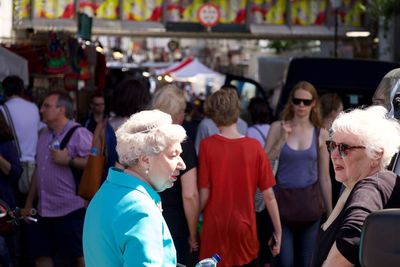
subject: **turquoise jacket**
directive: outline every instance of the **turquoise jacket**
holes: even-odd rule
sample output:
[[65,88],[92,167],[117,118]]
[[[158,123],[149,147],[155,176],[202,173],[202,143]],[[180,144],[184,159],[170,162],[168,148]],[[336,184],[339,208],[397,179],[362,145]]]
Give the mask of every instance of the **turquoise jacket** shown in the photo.
[[151,186],[135,177],[116,168],[111,168],[107,178],[88,206],[84,223],[83,240],[84,255],[86,267],[115,267],[124,266],[128,267],[151,266],[176,266],[176,252],[171,235],[162,214],[160,197]]

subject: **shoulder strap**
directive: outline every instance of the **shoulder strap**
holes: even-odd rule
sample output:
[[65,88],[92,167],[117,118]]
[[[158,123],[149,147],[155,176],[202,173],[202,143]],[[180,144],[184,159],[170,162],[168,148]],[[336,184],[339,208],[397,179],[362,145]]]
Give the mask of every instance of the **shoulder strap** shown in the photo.
[[[61,150],[65,148],[76,129],[77,129],[83,126],[80,125],[76,125],[69,129],[69,130],[66,134],[62,140],[60,144],[60,148]],[[73,175],[76,187],[76,194],[78,194],[79,186],[80,179],[82,175],[82,170],[78,170],[74,168],[71,166],[69,166],[70,169]]]
[[76,129],[82,127],[81,125],[76,125],[74,126],[70,129],[69,130],[66,134],[62,140],[60,144],[60,148],[61,150],[65,148],[69,141]]
[[11,115],[10,114],[9,110],[6,104],[2,105],[4,112],[7,118],[6,118],[10,128],[13,134],[15,142],[16,142],[16,146],[18,154],[18,157],[21,158],[21,152],[18,137],[15,130]]
[[261,135],[265,142],[266,136],[267,135],[264,135],[262,131],[260,131],[262,130],[258,128],[260,127],[258,127],[255,125],[252,127]]
[[320,155],[319,151],[319,147],[320,141],[319,143],[320,133],[320,128],[316,127],[316,144],[317,160],[317,181],[319,181],[319,159]]

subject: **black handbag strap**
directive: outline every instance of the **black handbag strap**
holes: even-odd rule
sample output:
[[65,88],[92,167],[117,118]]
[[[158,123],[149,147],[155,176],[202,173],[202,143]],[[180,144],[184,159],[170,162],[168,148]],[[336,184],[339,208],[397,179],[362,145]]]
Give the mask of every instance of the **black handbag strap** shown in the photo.
[[69,129],[69,130],[65,135],[60,144],[60,150],[64,149],[68,143],[69,141],[76,129],[82,127],[81,125],[76,125]]
[[[65,135],[61,142],[60,143],[60,150],[64,149],[67,145],[72,136],[76,129],[77,129],[83,126],[80,125],[76,125],[69,129],[69,130]],[[79,184],[83,171],[81,170],[76,169],[71,166],[69,166],[71,171],[73,175],[76,186],[76,192],[78,195],[78,188]]]
[[320,153],[319,149],[320,141],[319,143],[320,133],[320,128],[316,127],[315,132],[316,130],[316,136],[317,140],[316,141],[317,163],[317,181],[319,181],[319,163]]
[[5,114],[7,118],[7,121],[12,132],[14,137],[15,143],[16,141],[16,145],[18,156],[20,159],[21,157],[21,153],[20,146],[17,134],[16,133],[13,121],[10,113],[8,108],[6,104],[5,104],[2,106]]

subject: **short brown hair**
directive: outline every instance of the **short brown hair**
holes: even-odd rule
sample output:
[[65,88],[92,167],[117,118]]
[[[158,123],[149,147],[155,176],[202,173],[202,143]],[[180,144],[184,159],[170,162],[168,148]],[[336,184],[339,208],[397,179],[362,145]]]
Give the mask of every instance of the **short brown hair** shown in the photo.
[[240,101],[236,91],[231,89],[220,89],[207,98],[205,104],[205,111],[208,116],[214,121],[217,126],[227,126],[237,122],[237,120],[240,114]]
[[322,95],[320,98],[320,109],[322,118],[326,118],[328,116],[333,112],[331,111],[337,111],[343,104],[342,100],[338,94],[334,93],[329,93]]

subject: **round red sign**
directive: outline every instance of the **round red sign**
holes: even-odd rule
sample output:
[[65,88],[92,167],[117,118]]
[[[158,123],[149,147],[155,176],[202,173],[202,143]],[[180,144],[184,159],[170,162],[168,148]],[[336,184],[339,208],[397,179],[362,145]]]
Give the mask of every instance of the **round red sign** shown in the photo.
[[199,8],[197,13],[197,17],[199,20],[200,24],[206,27],[210,27],[215,26],[219,22],[221,14],[218,6],[214,4],[210,3],[205,3]]

